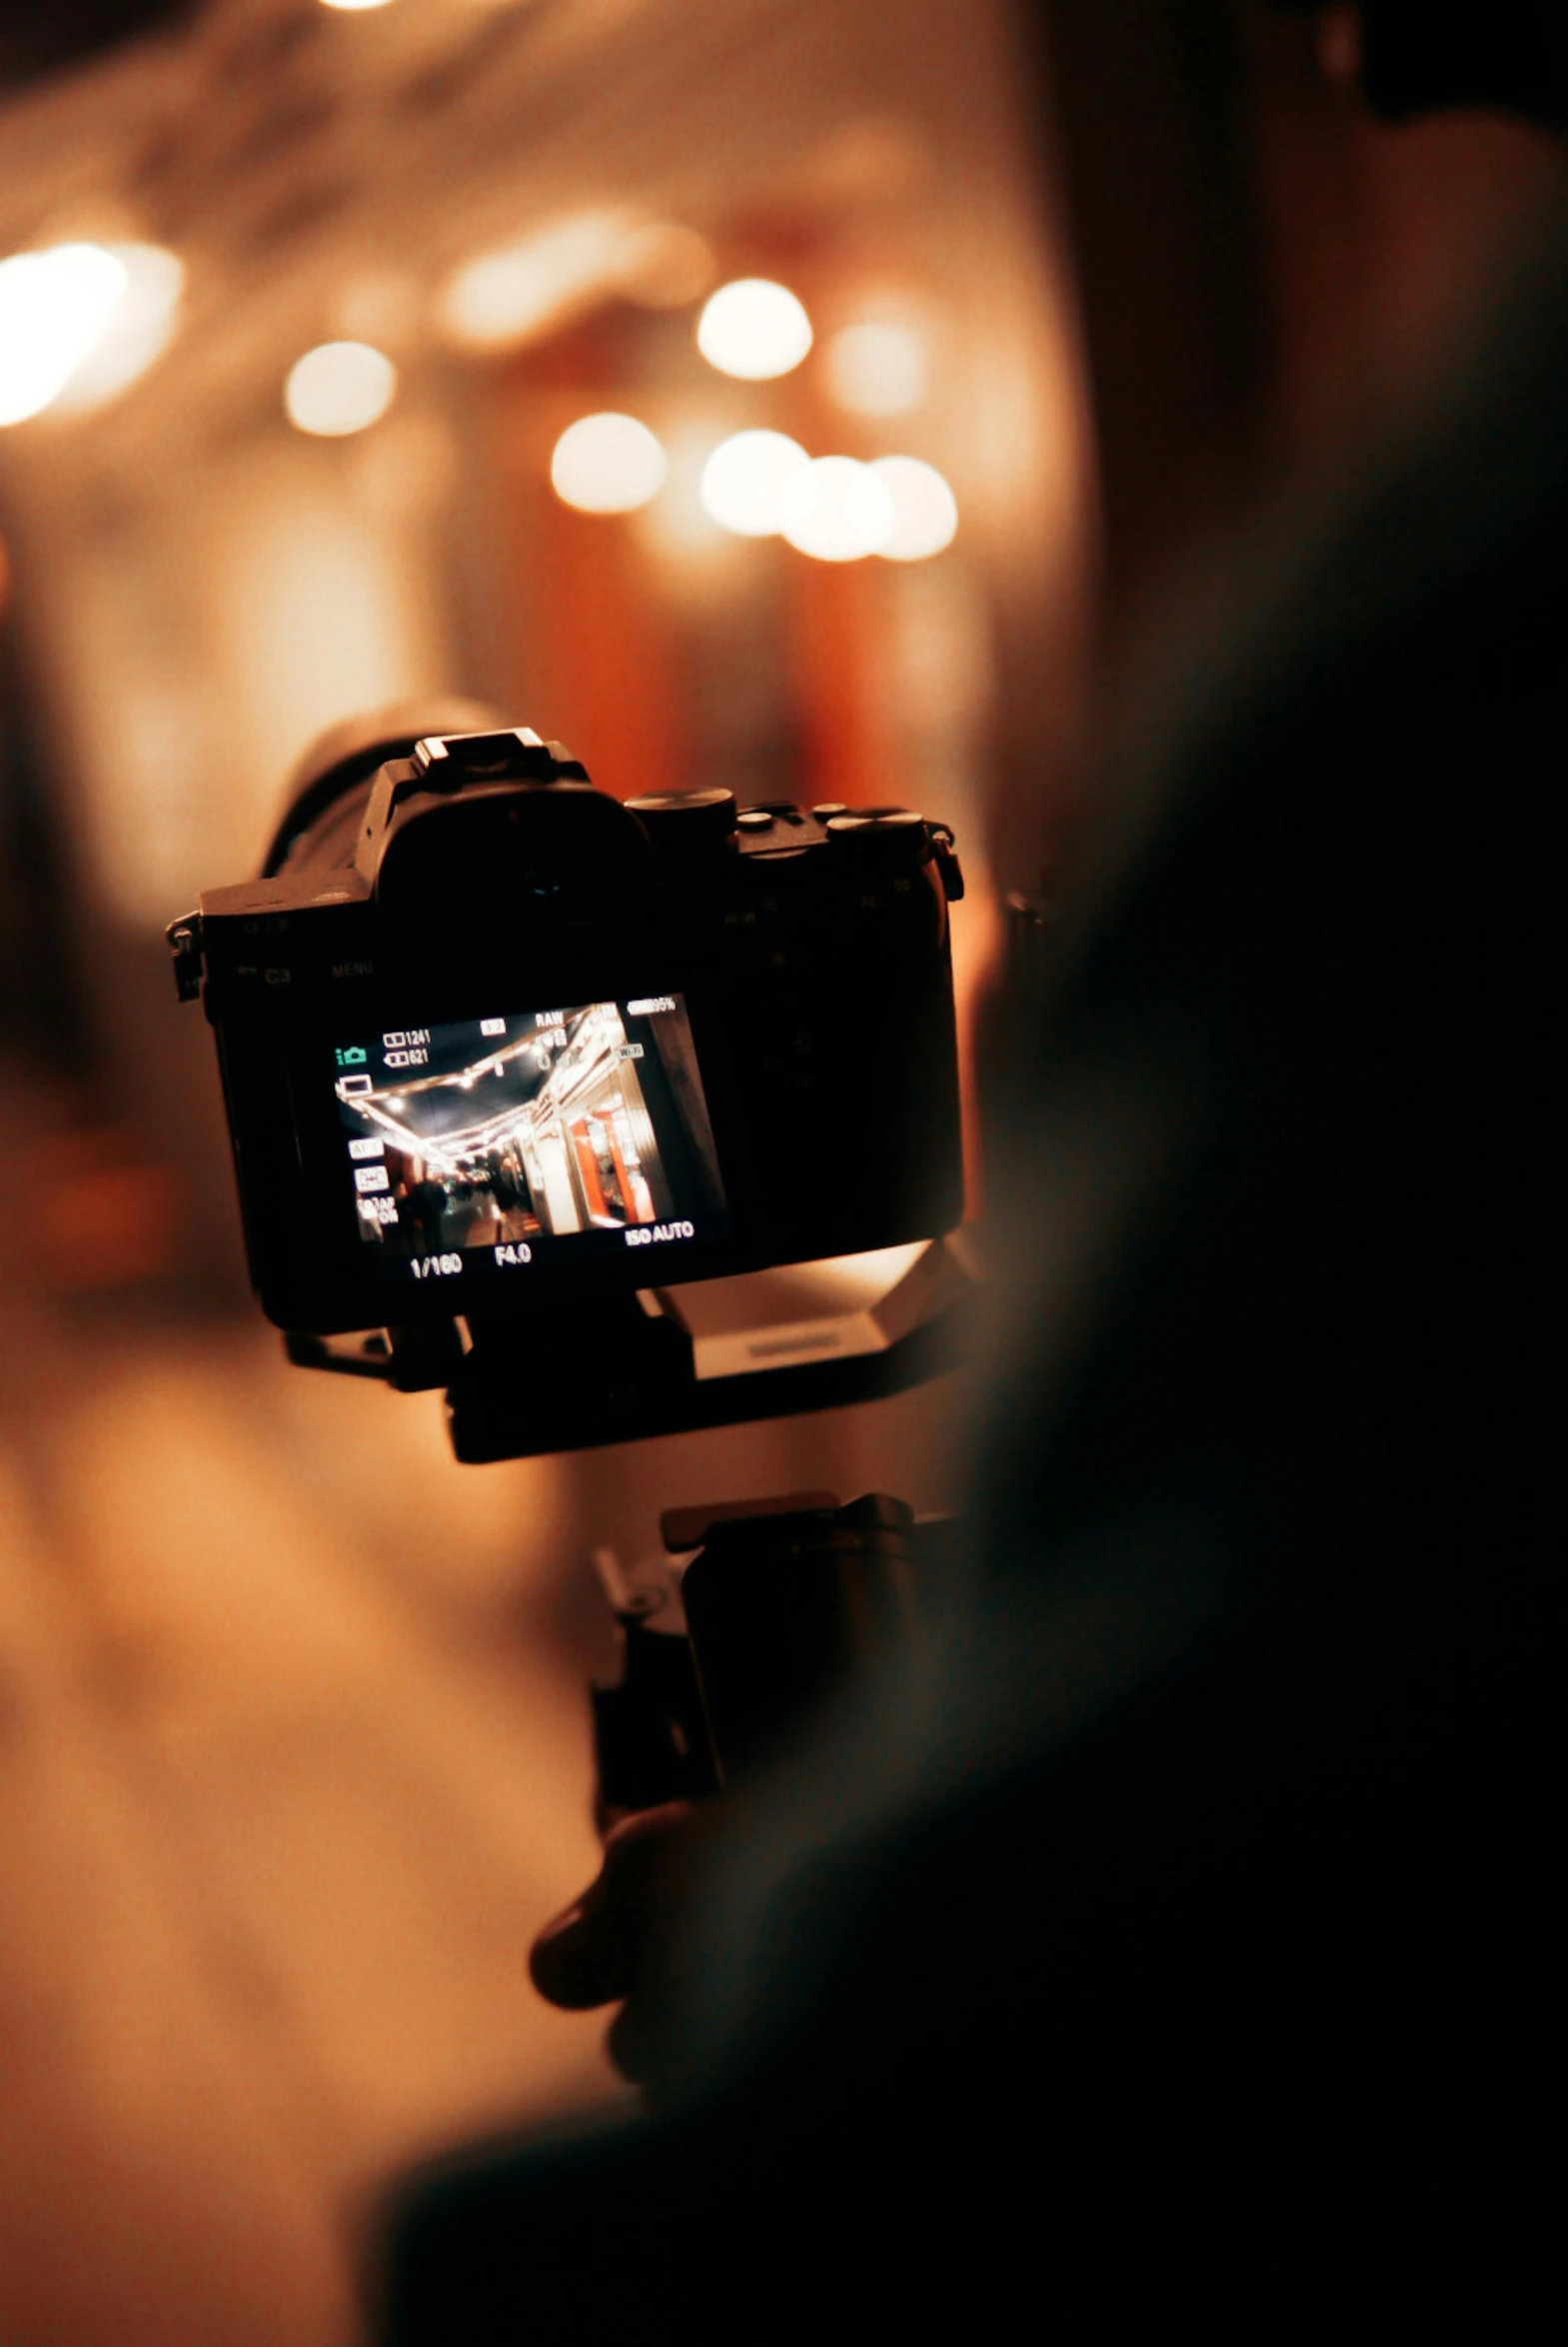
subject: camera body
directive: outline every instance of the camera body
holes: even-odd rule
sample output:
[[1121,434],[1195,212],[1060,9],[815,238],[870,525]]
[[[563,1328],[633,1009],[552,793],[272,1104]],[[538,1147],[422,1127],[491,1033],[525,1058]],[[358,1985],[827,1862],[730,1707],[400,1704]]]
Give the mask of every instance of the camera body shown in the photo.
[[322,1335],[457,1317],[517,1317],[538,1297],[673,1284],[931,1237],[954,1227],[964,1205],[948,913],[962,886],[949,832],[904,810],[738,806],[717,789],[621,803],[597,791],[570,753],[522,728],[386,742],[311,779],[297,796],[258,881],[212,891],[169,932],[182,998],[201,995],[217,1040],[252,1280],[265,1311],[282,1328]]

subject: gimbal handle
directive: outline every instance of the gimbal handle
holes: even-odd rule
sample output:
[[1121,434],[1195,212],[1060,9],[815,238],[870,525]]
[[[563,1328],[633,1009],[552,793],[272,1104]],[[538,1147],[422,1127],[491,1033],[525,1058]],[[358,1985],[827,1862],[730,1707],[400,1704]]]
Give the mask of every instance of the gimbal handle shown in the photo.
[[[702,1797],[750,1780],[771,1765],[911,1627],[924,1547],[950,1536],[952,1518],[919,1521],[907,1502],[873,1492],[842,1506],[830,1492],[667,1512],[662,1527],[673,1570],[664,1584],[628,1585],[610,1560],[600,1562],[621,1630],[624,1661],[619,1683],[593,1689],[601,1821],[674,1799]],[[693,1550],[683,1570],[673,1560]]]

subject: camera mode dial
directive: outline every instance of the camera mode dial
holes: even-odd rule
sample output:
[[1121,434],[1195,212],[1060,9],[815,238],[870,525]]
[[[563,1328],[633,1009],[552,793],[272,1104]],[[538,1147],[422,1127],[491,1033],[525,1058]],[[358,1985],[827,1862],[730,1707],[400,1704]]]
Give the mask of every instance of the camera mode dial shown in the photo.
[[641,821],[659,855],[704,853],[724,845],[736,831],[737,805],[734,793],[724,787],[635,797],[625,802],[627,809]]
[[922,863],[928,850],[928,830],[923,818],[913,811],[891,808],[847,812],[830,817],[825,825],[828,840],[841,850],[889,864],[895,862]]

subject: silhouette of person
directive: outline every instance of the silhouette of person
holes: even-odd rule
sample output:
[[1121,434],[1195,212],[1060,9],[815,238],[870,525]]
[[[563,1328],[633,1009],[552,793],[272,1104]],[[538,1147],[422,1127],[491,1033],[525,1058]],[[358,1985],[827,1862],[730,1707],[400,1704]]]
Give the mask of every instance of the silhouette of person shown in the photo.
[[434,1253],[441,1248],[445,1217],[452,1198],[447,1183],[428,1170],[409,1188],[409,1208],[421,1253]]
[[[535,1949],[535,1979],[564,2006],[626,2000],[611,2043],[649,2090],[650,2118],[472,2154],[410,2192],[391,2231],[381,2335],[389,2343],[1049,2334],[1121,2340],[1178,2322],[1246,2341],[1522,2339],[1545,2327],[1559,2184],[1550,1921],[1563,1504],[1544,1368],[1552,1342],[1555,792],[1568,708],[1568,217],[1553,217],[1499,299],[1482,348],[1460,357],[1404,428],[1251,542],[1145,681],[1104,781],[1108,814],[1046,979],[997,1013],[988,1211],[999,1261],[968,1574],[932,1600],[934,1630],[775,1781],[703,1814],[656,1811],[611,1833],[603,1876]],[[1359,11],[1369,91],[1389,111],[1467,100],[1568,115],[1568,10],[1507,0],[1476,8],[1371,0]]]

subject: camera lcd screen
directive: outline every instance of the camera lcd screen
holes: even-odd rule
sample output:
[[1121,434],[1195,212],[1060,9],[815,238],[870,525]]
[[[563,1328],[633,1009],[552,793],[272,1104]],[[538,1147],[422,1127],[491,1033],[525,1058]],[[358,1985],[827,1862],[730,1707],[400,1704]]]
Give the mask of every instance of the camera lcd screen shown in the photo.
[[480,1268],[526,1279],[531,1265],[726,1235],[730,1217],[685,998],[669,994],[384,1032],[335,1046],[333,1077],[343,1132],[343,1178],[372,1268],[394,1281],[453,1279]]

